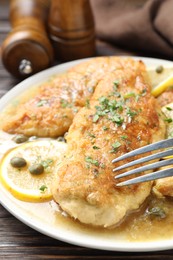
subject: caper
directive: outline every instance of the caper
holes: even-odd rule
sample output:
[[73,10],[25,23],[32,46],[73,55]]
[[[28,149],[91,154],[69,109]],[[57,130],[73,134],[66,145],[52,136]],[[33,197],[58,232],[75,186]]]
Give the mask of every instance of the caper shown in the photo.
[[22,134],[19,134],[13,137],[15,138],[11,139],[18,144],[25,142],[28,140],[28,137]]
[[157,67],[156,70],[157,73],[162,73],[164,69],[162,65],[161,65]]
[[36,175],[42,174],[44,172],[44,168],[42,164],[34,164],[30,166],[29,169],[30,173]]
[[57,141],[62,142],[66,142],[65,138],[62,136],[61,136],[57,138]]
[[10,160],[10,164],[14,167],[17,168],[21,168],[26,166],[26,164],[27,164],[25,159],[21,157],[14,157]]

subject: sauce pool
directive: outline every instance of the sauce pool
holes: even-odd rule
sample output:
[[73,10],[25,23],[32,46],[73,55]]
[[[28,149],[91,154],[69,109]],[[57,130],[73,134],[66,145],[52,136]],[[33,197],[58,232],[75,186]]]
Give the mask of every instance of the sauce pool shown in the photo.
[[[82,224],[75,220],[67,216],[58,206],[53,200],[48,202],[37,203],[33,203],[18,201],[17,204],[25,210],[26,208],[31,216],[35,217],[41,221],[55,227],[61,226],[76,232],[76,231],[89,234],[89,235],[106,237],[108,239],[113,240],[122,237],[129,241],[147,241],[168,239],[172,237],[173,238],[173,198],[156,198],[152,193],[138,211],[129,214],[123,222],[117,226],[110,229],[97,228]],[[0,158],[10,149],[18,145],[11,139],[15,136],[0,131]],[[148,210],[153,209],[161,209],[163,214],[158,211],[152,213]]]

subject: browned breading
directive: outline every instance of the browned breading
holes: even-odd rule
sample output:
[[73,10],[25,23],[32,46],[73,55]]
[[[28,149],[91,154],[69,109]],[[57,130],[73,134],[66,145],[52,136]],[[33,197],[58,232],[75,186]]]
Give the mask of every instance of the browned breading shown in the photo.
[[53,195],[55,200],[68,214],[84,223],[99,226],[109,227],[118,224],[129,212],[138,208],[150,193],[152,182],[133,185],[126,187],[116,187],[117,180],[114,179],[114,174],[112,171],[115,166],[110,162],[116,157],[129,151],[164,138],[165,132],[165,127],[163,122],[159,115],[159,108],[155,99],[151,94],[151,90],[146,77],[144,64],[141,62],[130,60],[126,69],[118,69],[108,74],[99,82],[91,99],[87,106],[81,109],[76,115],[67,135],[68,150],[66,156],[66,158],[58,169],[56,179],[53,184]]

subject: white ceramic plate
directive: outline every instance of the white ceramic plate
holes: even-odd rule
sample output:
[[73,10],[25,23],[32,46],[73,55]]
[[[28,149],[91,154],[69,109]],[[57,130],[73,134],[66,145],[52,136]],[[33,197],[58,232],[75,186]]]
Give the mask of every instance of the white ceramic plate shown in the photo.
[[[58,210],[55,203],[51,202],[39,204],[23,202],[16,199],[0,184],[0,202],[9,212],[25,224],[46,235],[62,241],[81,246],[105,250],[126,251],[131,251],[135,252],[140,251],[153,251],[173,248],[173,236],[170,240],[139,242],[130,242],[123,237],[115,234],[114,236],[106,234],[103,232],[99,231],[92,233],[90,229],[86,227],[82,228],[82,225],[71,223],[67,221],[57,220],[55,212]],[[54,74],[63,72],[74,65],[84,60],[79,60],[59,65],[41,72],[23,81],[6,94],[0,101],[0,111],[16,97],[31,86],[39,84],[47,79]],[[173,66],[172,62],[163,60],[147,58],[135,57],[138,59],[142,59],[148,66],[153,67],[160,65],[168,66]]]

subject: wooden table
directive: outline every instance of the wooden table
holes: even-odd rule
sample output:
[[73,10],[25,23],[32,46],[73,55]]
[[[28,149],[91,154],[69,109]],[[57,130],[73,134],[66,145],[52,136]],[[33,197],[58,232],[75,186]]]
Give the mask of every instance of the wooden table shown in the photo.
[[[91,249],[81,247],[72,245],[53,239],[42,234],[32,229],[21,222],[13,216],[6,210],[0,205],[0,259],[11,259],[15,260],[24,259],[125,259],[134,259],[132,260],[141,259],[152,259],[156,260],[165,258],[168,260],[173,258],[173,250],[169,250],[161,252],[135,253],[131,253],[107,251]],[[10,29],[10,26],[8,20],[8,1],[0,0],[0,46]],[[6,71],[1,62],[0,63],[0,96],[2,96],[20,81],[14,78]],[[97,55],[109,55],[116,54],[121,55],[130,53],[128,51],[124,51],[104,43],[97,42]]]

